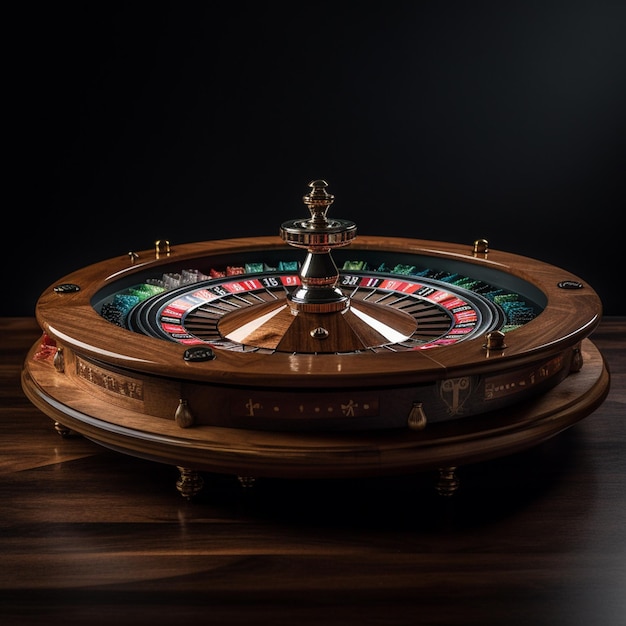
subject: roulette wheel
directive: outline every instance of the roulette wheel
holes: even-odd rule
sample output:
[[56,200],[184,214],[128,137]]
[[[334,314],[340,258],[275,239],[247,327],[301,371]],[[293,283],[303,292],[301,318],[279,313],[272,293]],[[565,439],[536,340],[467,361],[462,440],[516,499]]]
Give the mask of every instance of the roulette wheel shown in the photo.
[[605,400],[611,380],[603,357],[588,337],[600,321],[602,304],[592,287],[566,270],[526,257],[491,249],[486,239],[463,244],[357,234],[356,223],[327,216],[334,199],[323,180],[317,180],[303,199],[310,216],[284,222],[276,235],[172,245],[158,240],[153,250],[133,252],[80,269],[47,288],[37,301],[36,316],[43,333],[25,358],[21,384],[29,400],[53,420],[60,435],[77,433],[118,452],[177,466],[180,473],[176,486],[183,497],[192,498],[202,487],[204,471],[235,475],[247,486],[259,477],[302,478],[353,478],[437,470],[439,492],[448,496],[458,489],[458,466],[509,454],[543,442],[591,414]]

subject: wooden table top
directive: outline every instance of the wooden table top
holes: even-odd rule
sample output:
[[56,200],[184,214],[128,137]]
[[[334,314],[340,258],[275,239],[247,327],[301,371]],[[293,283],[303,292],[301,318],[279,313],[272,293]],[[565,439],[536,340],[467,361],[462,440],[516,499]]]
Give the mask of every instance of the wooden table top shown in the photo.
[[605,317],[590,338],[607,360],[612,380],[608,398],[594,413],[560,435],[523,453],[460,468],[461,488],[450,498],[438,496],[428,473],[390,478],[326,480],[259,479],[248,489],[231,476],[205,475],[205,489],[191,502],[181,498],[174,485],[178,471],[173,467],[123,455],[81,438],[61,438],[50,420],[29,403],[19,386],[23,358],[41,332],[34,318],[0,318],[0,413],[2,434],[0,492],[0,621],[8,626],[24,624],[220,624],[366,624],[624,626],[626,617],[626,317]]

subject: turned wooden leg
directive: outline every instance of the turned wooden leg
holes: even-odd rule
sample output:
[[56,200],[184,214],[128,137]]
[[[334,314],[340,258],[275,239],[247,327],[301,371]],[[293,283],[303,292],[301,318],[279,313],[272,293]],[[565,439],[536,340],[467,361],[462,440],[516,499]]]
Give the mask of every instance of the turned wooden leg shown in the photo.
[[248,489],[253,487],[255,483],[256,479],[255,477],[245,476],[238,476],[238,480],[241,486]]
[[460,482],[456,474],[456,466],[439,468],[439,477],[436,488],[439,494],[443,496],[452,496],[458,489]]
[[180,477],[176,484],[176,488],[182,496],[188,500],[192,499],[194,496],[202,490],[204,483],[203,479],[199,473],[195,470],[188,468],[177,466],[180,473]]

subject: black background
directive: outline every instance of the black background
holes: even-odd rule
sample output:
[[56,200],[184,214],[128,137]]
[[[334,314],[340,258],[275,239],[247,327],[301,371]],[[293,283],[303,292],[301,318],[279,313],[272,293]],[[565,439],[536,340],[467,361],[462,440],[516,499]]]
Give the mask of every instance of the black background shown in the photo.
[[626,204],[626,3],[608,0],[547,2],[477,2],[297,3],[204,3],[190,6],[87,3],[16,11],[4,24],[10,34],[5,99],[12,107],[7,117],[9,176],[5,199],[5,295],[2,316],[33,315],[38,294],[69,272],[111,257],[151,248],[157,238],[176,243],[277,233],[282,221],[309,215],[301,199],[312,179],[324,178],[336,199],[328,215],[356,221],[359,233],[472,243],[476,238],[488,238],[491,248],[522,254],[565,268],[589,282],[601,297],[606,315],[626,314],[621,277],[624,265],[623,208]]

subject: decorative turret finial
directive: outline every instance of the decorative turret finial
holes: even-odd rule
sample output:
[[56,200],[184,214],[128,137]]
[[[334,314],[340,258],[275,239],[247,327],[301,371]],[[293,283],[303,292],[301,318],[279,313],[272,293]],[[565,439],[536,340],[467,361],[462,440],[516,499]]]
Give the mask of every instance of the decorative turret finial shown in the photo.
[[303,201],[309,208],[311,215],[310,225],[314,228],[320,228],[326,226],[328,222],[326,218],[326,214],[330,206],[334,201],[334,195],[326,193],[327,182],[323,180],[314,180],[308,184],[312,188],[311,192],[303,197]]

